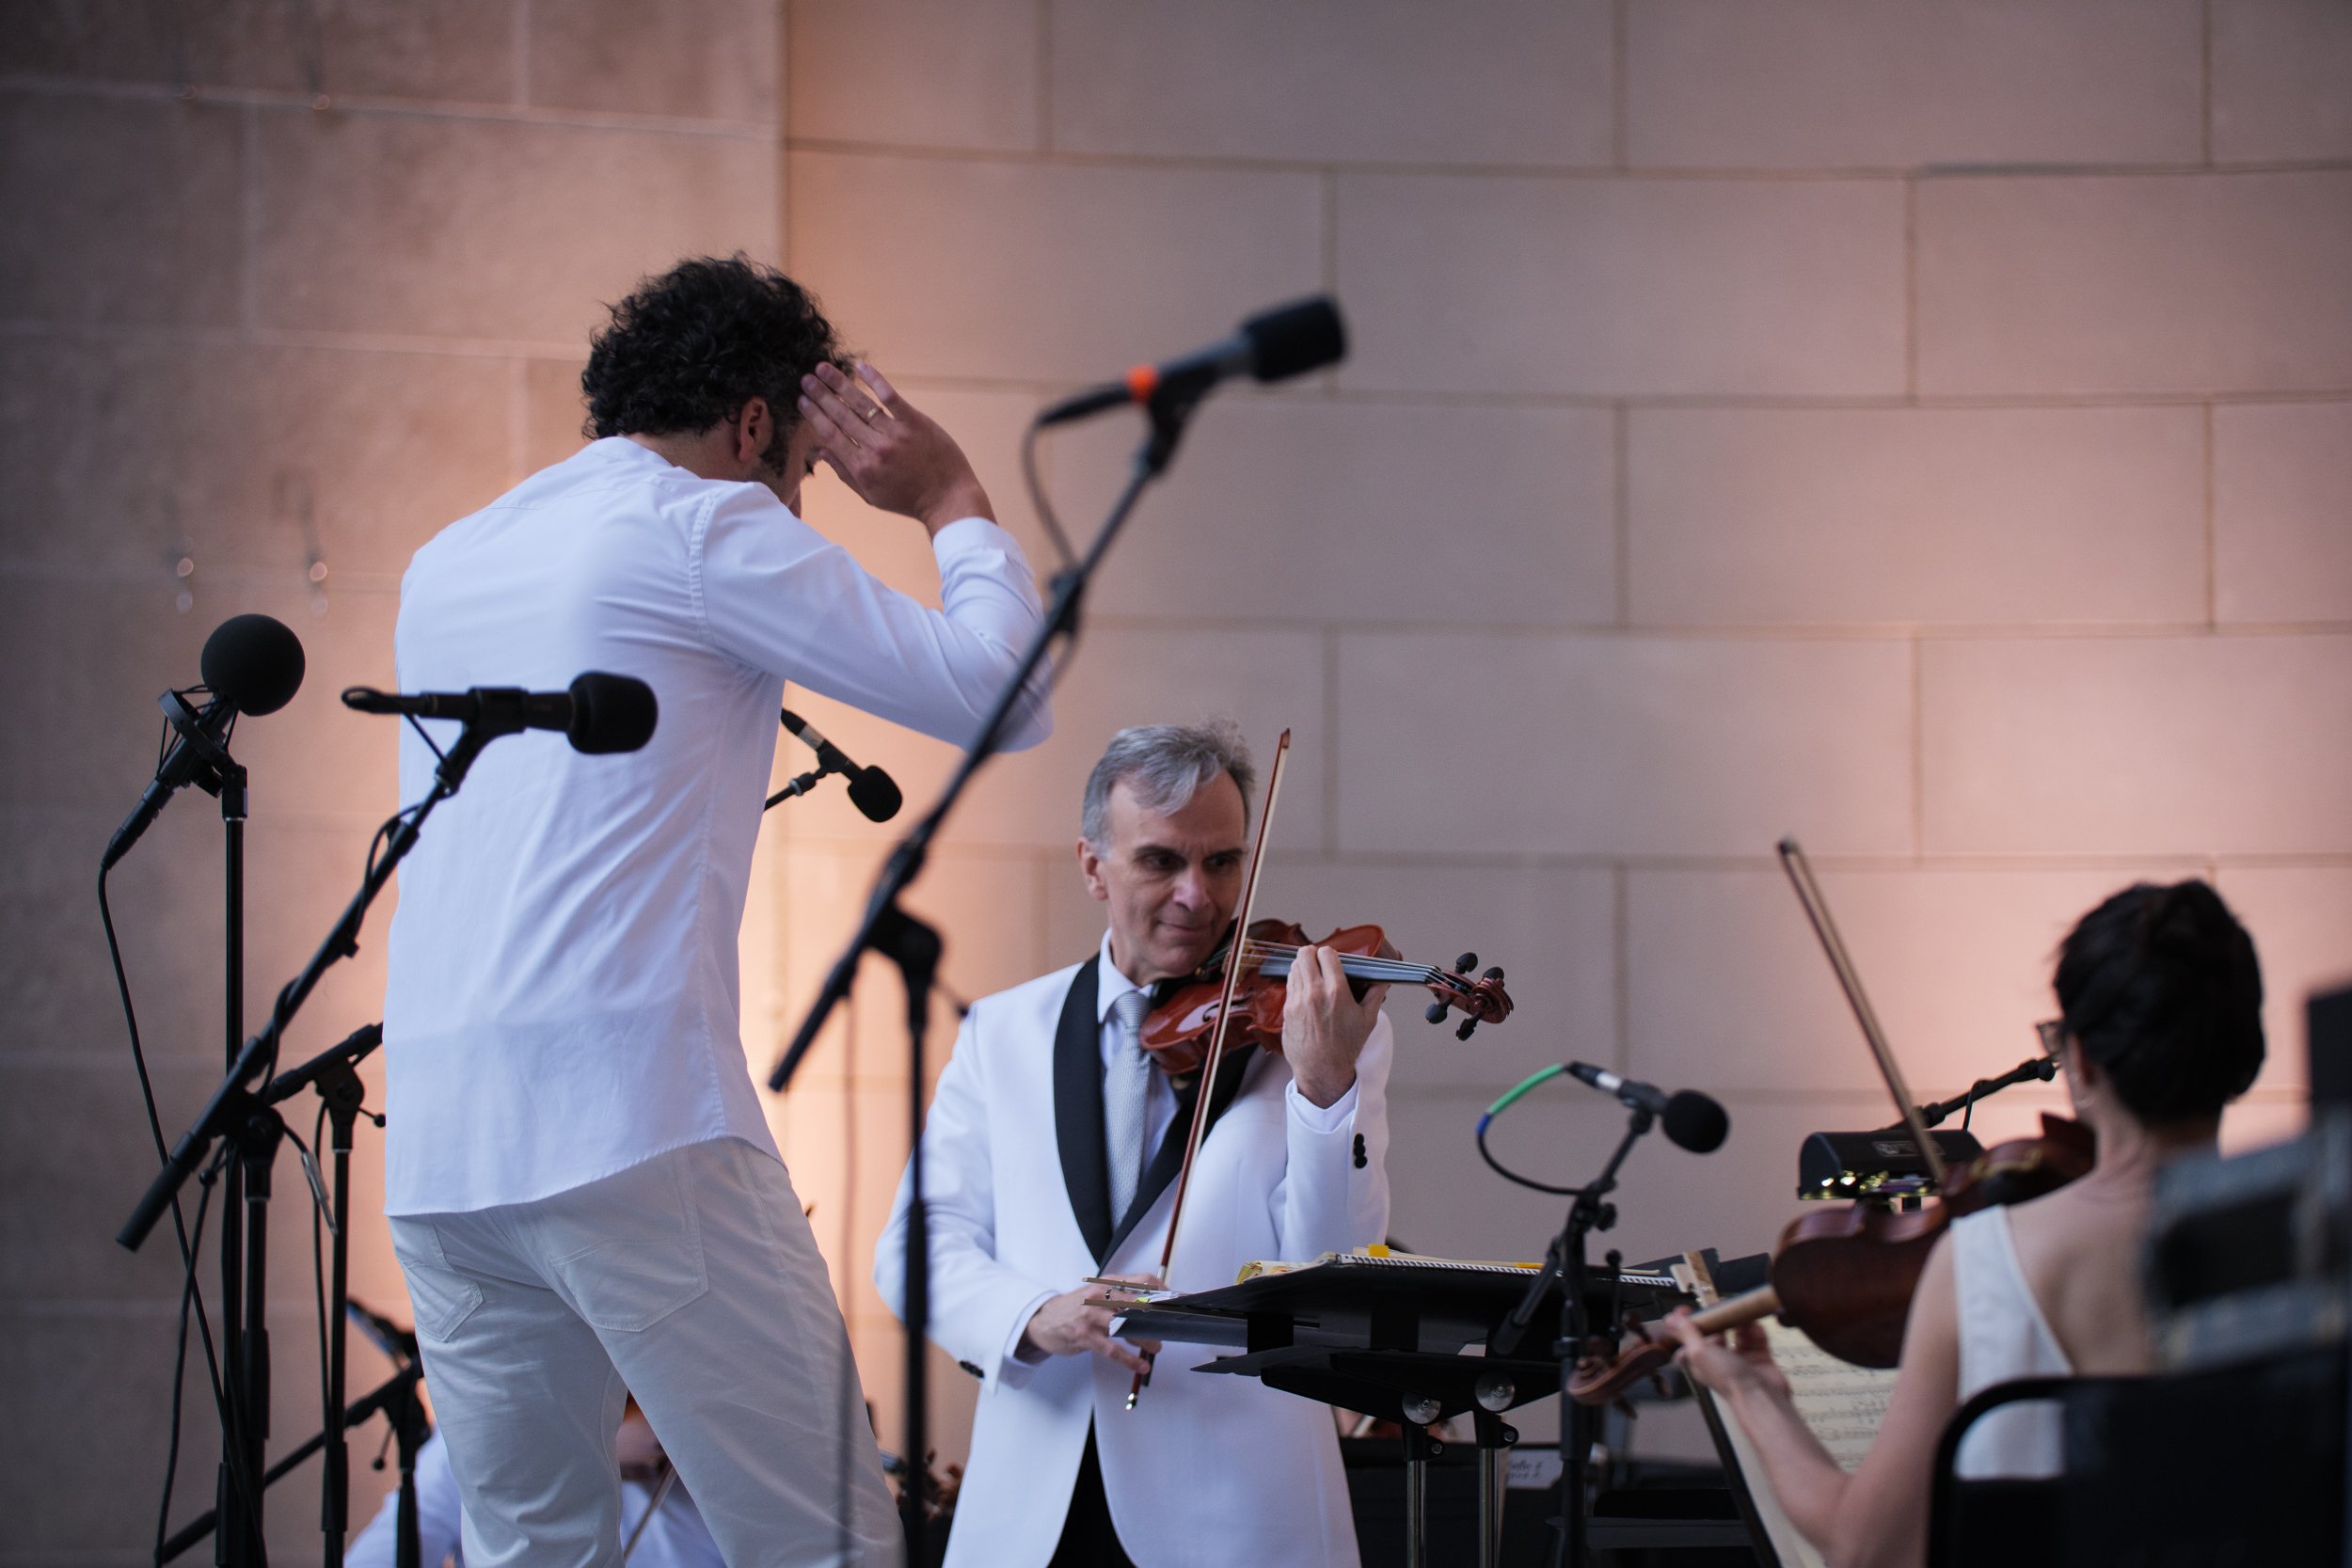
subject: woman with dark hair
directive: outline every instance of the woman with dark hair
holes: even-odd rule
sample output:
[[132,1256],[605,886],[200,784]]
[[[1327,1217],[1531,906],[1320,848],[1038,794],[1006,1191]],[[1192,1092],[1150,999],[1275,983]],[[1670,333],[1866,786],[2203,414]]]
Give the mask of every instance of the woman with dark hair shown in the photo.
[[[2097,1163],[2088,1176],[2043,1197],[1960,1218],[1931,1254],[1912,1303],[1897,1385],[1870,1452],[1851,1476],[1840,1468],[1799,1418],[1757,1324],[1738,1331],[1729,1343],[1701,1334],[1678,1312],[1665,1325],[1682,1344],[1677,1362],[1711,1391],[1752,1437],[1788,1515],[1836,1568],[1918,1564],[1924,1557],[1931,1465],[1941,1432],[1958,1406],[1984,1387],[2027,1376],[2144,1374],[2153,1363],[2138,1284],[2138,1259],[2154,1172],[2177,1155],[2215,1148],[2221,1108],[2249,1087],[2264,1059],[2260,973],[2251,940],[2210,885],[2191,880],[2169,886],[2134,884],[2080,919],[2060,948],[2055,984],[2061,1016],[2038,1026],[2044,1049],[2061,1063],[2077,1116],[2097,1136]],[[2056,1474],[2061,1450],[2054,1408],[2022,1403],[1998,1409],[1973,1428],[1958,1457],[1963,1475],[2027,1476]]]

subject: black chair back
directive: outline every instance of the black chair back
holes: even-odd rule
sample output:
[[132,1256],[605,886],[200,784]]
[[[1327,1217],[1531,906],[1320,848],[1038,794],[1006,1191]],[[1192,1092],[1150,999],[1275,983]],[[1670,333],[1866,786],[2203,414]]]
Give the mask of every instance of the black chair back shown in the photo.
[[[2017,1568],[2063,1562],[2070,1568],[2226,1568],[2344,1562],[2345,1419],[2347,1386],[2342,1351],[2303,1351],[2238,1367],[2140,1378],[2035,1378],[1988,1388],[1963,1404],[1938,1442],[1931,1504],[1929,1568]],[[1969,1428],[1991,1410],[2026,1401],[2049,1401],[2059,1406],[2066,1472],[2050,1480],[1963,1479],[1954,1472],[1961,1443]]]

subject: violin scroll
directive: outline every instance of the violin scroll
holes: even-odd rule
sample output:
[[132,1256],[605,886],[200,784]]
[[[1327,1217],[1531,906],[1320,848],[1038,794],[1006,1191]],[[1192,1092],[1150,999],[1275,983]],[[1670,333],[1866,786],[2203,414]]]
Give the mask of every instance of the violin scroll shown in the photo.
[[1458,1009],[1465,1015],[1456,1030],[1456,1038],[1467,1041],[1480,1022],[1496,1023],[1508,1017],[1515,1006],[1502,984],[1506,975],[1500,966],[1489,967],[1477,981],[1468,978],[1479,960],[1475,952],[1465,952],[1458,957],[1452,971],[1433,969],[1424,982],[1437,998],[1424,1010],[1424,1019],[1433,1025],[1446,1022],[1450,1009]]

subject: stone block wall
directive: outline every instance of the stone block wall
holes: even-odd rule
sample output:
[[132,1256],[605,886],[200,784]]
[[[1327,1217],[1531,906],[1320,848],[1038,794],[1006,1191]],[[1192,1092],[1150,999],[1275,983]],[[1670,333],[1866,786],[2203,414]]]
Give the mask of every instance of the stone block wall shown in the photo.
[[[969,997],[1083,955],[1102,927],[1070,864],[1078,784],[1112,728],[1219,712],[1295,741],[1266,907],[1313,926],[1377,919],[1412,956],[1505,964],[1521,1014],[1459,1046],[1400,998],[1394,1233],[1431,1253],[1530,1256],[1558,1216],[1484,1172],[1469,1143],[1477,1109],[1534,1067],[1575,1056],[1726,1100],[1733,1138],[1706,1160],[1645,1147],[1628,1168],[1619,1246],[1764,1248],[1787,1217],[1802,1133],[1883,1119],[1885,1100],[1770,854],[1784,832],[1805,841],[1916,1089],[1942,1096],[2029,1053],[2057,937],[2095,898],[2135,877],[2211,876],[2249,922],[2269,969],[2273,1063],[2226,1134],[2251,1143],[2298,1121],[2302,996],[2352,961],[2352,15],[2339,0],[1297,0],[1138,7],[1100,0],[516,0],[116,7],[37,0],[0,42],[1,625],[24,693],[0,777],[7,998],[0,1091],[0,1389],[8,1393],[0,1566],[142,1561],[160,1465],[177,1263],[108,1241],[152,1162],[87,886],[96,852],[146,776],[155,691],[192,679],[204,633],[230,612],[269,610],[303,634],[311,673],[295,704],[238,736],[255,777],[248,1012],[299,964],[355,880],[367,832],[392,806],[389,732],[335,705],[341,686],[386,679],[399,571],[433,530],[577,444],[577,371],[598,304],[684,251],[749,249],[811,281],[849,337],[967,442],[1007,521],[1048,562],[1013,457],[1022,422],[1047,397],[1215,337],[1261,304],[1328,288],[1348,310],[1355,352],[1334,373],[1212,404],[1113,556],[1063,683],[1056,739],[985,774],[913,900],[947,935],[946,982]],[[897,1332],[867,1284],[870,1247],[905,1151],[896,980],[876,970],[771,1117],[834,1267],[886,1442],[896,1434]],[[190,795],[118,875],[115,898],[167,1127],[185,1120],[218,1069],[217,826]],[[835,952],[886,840],[832,795],[787,805],[768,832],[744,940],[747,1055],[764,1072]],[[306,1221],[288,1164],[275,1254],[281,1443],[313,1428]],[[1504,1157],[1567,1180],[1597,1165],[1614,1116],[1563,1090],[1528,1101],[1498,1132]],[[1117,485],[1134,432],[1110,421],[1049,442],[1047,480],[1064,520],[1088,530]],[[811,518],[914,593],[932,589],[920,535],[820,483]],[[951,752],[812,700],[817,722],[924,801]],[[310,1046],[375,1013],[382,926],[305,1019]],[[364,1135],[354,1289],[401,1308]],[[315,1542],[308,1469],[272,1510],[281,1554]],[[211,1443],[195,1375],[182,1518],[209,1488]],[[972,1386],[942,1367],[943,1453],[960,1450]],[[2015,1090],[1979,1117],[1999,1133],[2059,1097]]]
[[[968,995],[1081,956],[1102,927],[1070,864],[1078,782],[1115,724],[1230,711],[1263,747],[1287,724],[1297,745],[1263,896],[1307,925],[1379,919],[1419,958],[1471,949],[1512,971],[1519,1017],[1462,1047],[1399,1000],[1395,1234],[1432,1253],[1532,1257],[1557,1222],[1550,1200],[1502,1186],[1470,1148],[1477,1110],[1528,1069],[1571,1056],[1726,1100],[1733,1136],[1706,1160],[1657,1145],[1633,1158],[1615,1242],[1638,1258],[1696,1245],[1764,1249],[1792,1212],[1794,1152],[1805,1131],[1884,1121],[1886,1096],[1771,853],[1783,832],[1807,845],[1916,1090],[1943,1097],[2032,1053],[2055,943],[2076,914],[2131,879],[2210,876],[2249,919],[2270,968],[2272,1063],[2227,1135],[2256,1142],[2298,1120],[2304,993],[2352,964],[2352,14],[2337,4],[2118,0],[2074,4],[1708,0],[1137,6],[1086,0],[893,7],[797,0],[789,15],[787,255],[912,396],[1000,442],[1045,397],[1213,337],[1255,305],[1328,288],[1348,311],[1354,352],[1333,374],[1212,404],[1104,572],[1047,748],[998,764],[964,809],[919,904],[948,932],[947,977]],[[821,800],[788,822],[787,965],[772,1023],[788,1033],[846,915],[809,917],[808,877],[860,886],[882,837]],[[902,1077],[886,974],[820,1070],[860,1116],[852,1232],[876,1224],[901,1139],[884,1110]],[[1496,1135],[1507,1156],[1565,1180],[1597,1168],[1614,1113],[1564,1090],[1524,1104]],[[1049,441],[1048,479],[1064,519],[1090,527],[1120,481],[1135,430],[1102,426]],[[831,709],[825,723],[925,789],[948,753]],[[811,510],[846,542],[899,536],[828,485]],[[891,1334],[854,1245],[842,1286],[866,1346]],[[2063,1102],[2056,1088],[2010,1093],[1978,1118],[2000,1134]],[[809,1191],[832,1153],[816,1106],[791,1113]]]

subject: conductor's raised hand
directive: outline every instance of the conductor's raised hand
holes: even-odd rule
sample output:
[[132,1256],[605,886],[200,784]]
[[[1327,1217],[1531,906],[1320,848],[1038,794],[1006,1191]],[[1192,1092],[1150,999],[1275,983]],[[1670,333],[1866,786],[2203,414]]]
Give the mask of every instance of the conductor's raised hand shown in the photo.
[[803,378],[798,408],[817,436],[817,452],[858,497],[878,509],[914,518],[932,535],[948,523],[969,515],[994,519],[988,498],[961,450],[941,426],[914,406],[872,366],[860,361],[854,380],[828,362]]
[[1281,1047],[1300,1093],[1316,1105],[1327,1108],[1340,1100],[1355,1083],[1357,1061],[1376,1022],[1388,986],[1373,985],[1360,1002],[1356,999],[1340,955],[1328,947],[1311,944],[1298,948],[1286,982]]
[[[1036,1310],[1023,1335],[1021,1349],[1049,1355],[1096,1354],[1133,1372],[1149,1373],[1149,1357],[1162,1348],[1154,1341],[1126,1341],[1112,1337],[1108,1328],[1117,1312],[1109,1307],[1090,1305],[1089,1300],[1103,1293],[1100,1285],[1090,1285],[1050,1298]],[[1153,1281],[1135,1276],[1132,1283],[1148,1284]]]

